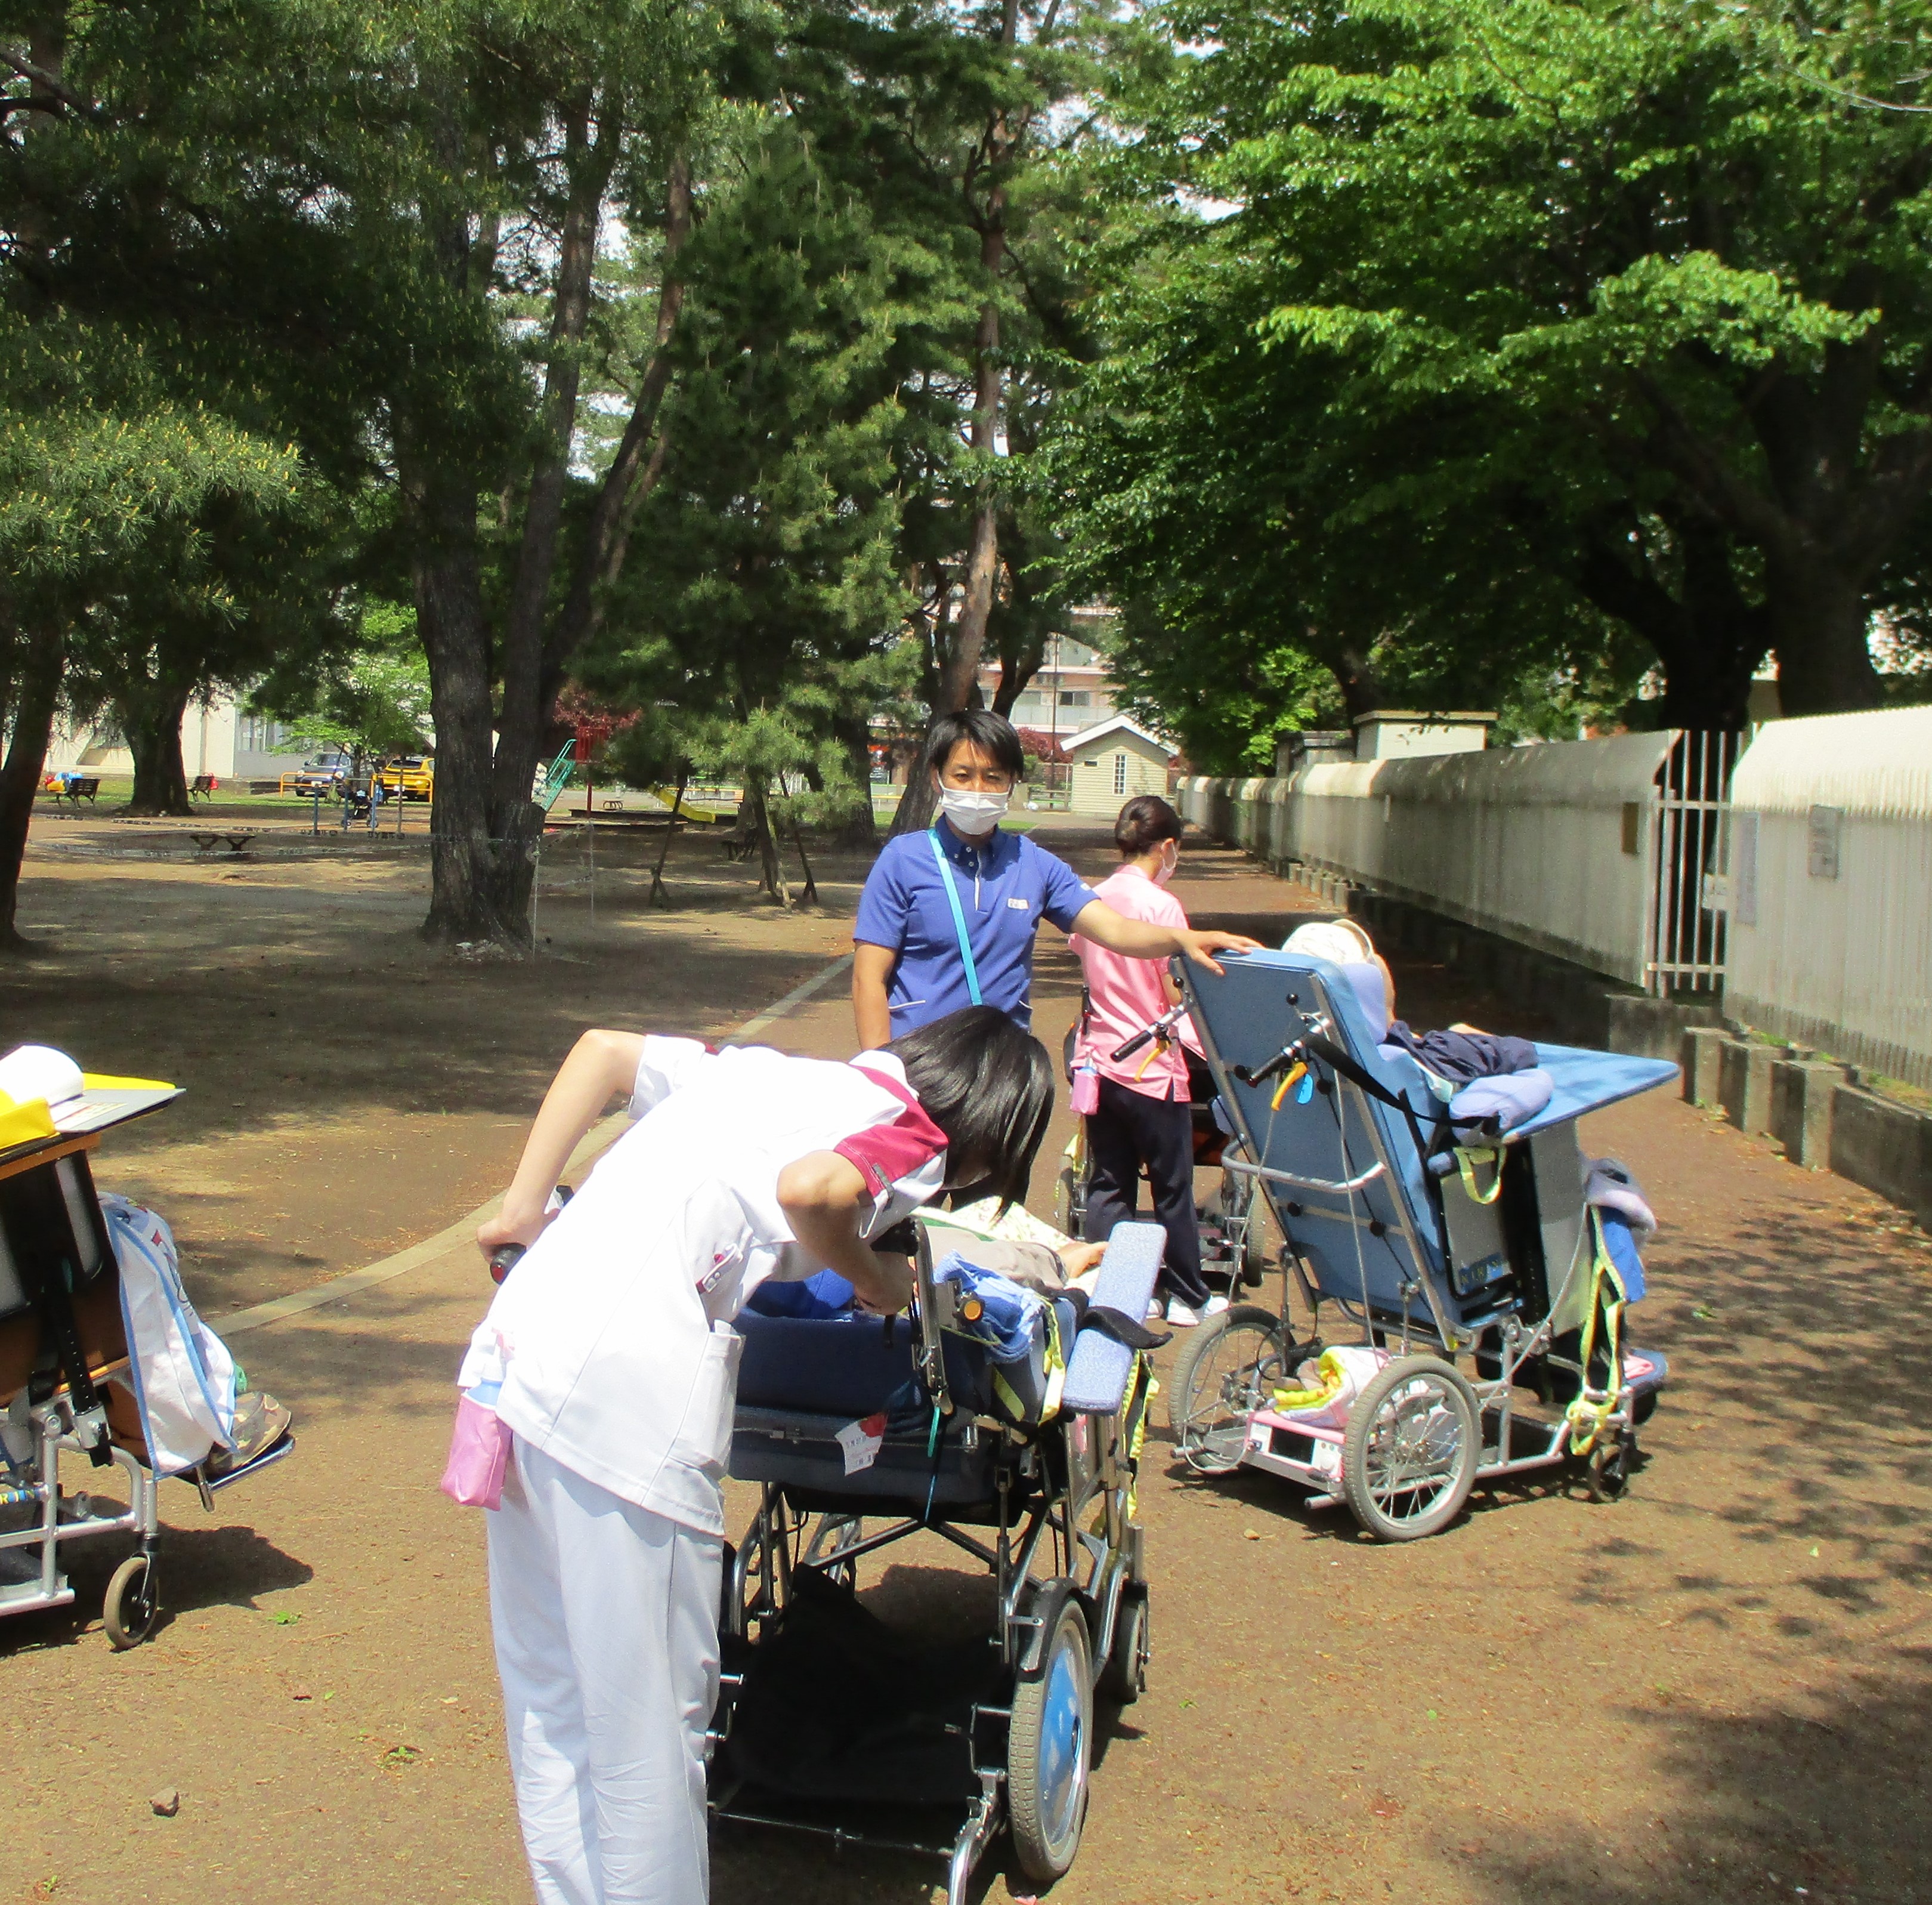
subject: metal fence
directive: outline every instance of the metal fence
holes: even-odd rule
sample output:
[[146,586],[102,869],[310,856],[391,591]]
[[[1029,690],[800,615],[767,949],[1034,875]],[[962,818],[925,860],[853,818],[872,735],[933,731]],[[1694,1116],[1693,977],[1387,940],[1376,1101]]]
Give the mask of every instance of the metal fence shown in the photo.
[[[1647,825],[1643,825],[1649,892],[1643,982],[1646,991],[1659,996],[1718,993],[1722,987],[1725,970],[1730,831],[1729,794],[1742,738],[1732,732],[1678,732],[1657,774]],[[1633,810],[1627,806],[1623,820],[1627,837],[1633,822]]]

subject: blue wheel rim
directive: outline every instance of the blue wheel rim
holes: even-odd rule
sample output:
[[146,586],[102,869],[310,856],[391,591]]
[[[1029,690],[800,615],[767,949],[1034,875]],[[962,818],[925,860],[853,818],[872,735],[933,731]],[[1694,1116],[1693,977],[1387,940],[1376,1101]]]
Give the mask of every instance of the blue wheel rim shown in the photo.
[[1050,1667],[1043,1714],[1040,1758],[1040,1816],[1054,1843],[1064,1842],[1076,1825],[1084,1777],[1084,1690],[1076,1648],[1064,1643],[1057,1647]]

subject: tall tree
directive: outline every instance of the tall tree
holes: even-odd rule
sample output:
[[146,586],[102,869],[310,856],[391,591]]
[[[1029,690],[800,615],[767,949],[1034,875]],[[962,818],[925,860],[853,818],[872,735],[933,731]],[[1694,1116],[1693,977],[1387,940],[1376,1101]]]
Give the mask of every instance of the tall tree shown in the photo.
[[[1366,652],[1468,622],[1433,560],[1460,549],[1488,551],[1522,606],[1556,599],[1636,629],[1666,672],[1669,714],[1696,725],[1736,726],[1756,663],[1771,649],[1789,712],[1869,705],[1879,692],[1867,650],[1868,623],[1923,566],[1932,464],[1932,278],[1914,233],[1932,172],[1932,132],[1919,115],[1869,111],[1846,98],[1796,22],[1668,4],[1632,14],[1579,0],[1387,0],[1368,9],[1181,0],[1159,14],[1167,39],[1124,79],[1117,105],[1147,136],[1096,157],[1144,212],[1135,282],[1120,278],[1116,315],[1143,370],[1158,362],[1195,388],[1169,397],[1116,361],[1100,378],[1114,404],[1148,422],[1181,404],[1193,425],[1245,443],[1244,413],[1266,405],[1275,436],[1294,446],[1246,514],[1258,533],[1270,516],[1298,559],[1292,639]],[[1255,382],[1196,377],[1187,325],[1212,317],[1208,356],[1256,366]],[[1112,478],[1123,543],[1132,542],[1132,471]],[[1089,447],[1105,455],[1106,397],[1096,392]],[[1181,194],[1220,215],[1154,209]]]

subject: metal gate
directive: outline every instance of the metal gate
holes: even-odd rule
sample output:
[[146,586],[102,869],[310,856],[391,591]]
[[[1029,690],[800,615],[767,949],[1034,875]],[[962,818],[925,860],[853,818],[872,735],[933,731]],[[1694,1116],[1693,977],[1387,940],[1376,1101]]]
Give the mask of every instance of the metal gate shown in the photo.
[[1654,996],[1719,992],[1724,976],[1731,777],[1748,736],[1732,732],[1684,731],[1658,772],[1648,825],[1649,909],[1646,938],[1645,990]]

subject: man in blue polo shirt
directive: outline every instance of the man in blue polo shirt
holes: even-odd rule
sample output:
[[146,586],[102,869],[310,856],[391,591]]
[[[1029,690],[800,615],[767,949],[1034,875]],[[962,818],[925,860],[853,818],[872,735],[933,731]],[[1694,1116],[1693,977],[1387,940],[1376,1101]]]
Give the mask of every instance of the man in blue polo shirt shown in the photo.
[[887,843],[866,882],[855,926],[853,996],[860,1044],[868,1050],[971,1003],[992,1004],[1030,1029],[1031,963],[1035,935],[1041,918],[1120,954],[1156,960],[1180,953],[1218,972],[1212,950],[1256,950],[1258,942],[1229,933],[1176,930],[1127,918],[1102,902],[1066,864],[1026,837],[1004,832],[997,825],[1025,765],[1018,734],[1005,719],[985,710],[967,710],[934,723],[928,755],[939,796],[940,816],[931,831],[902,835]]

